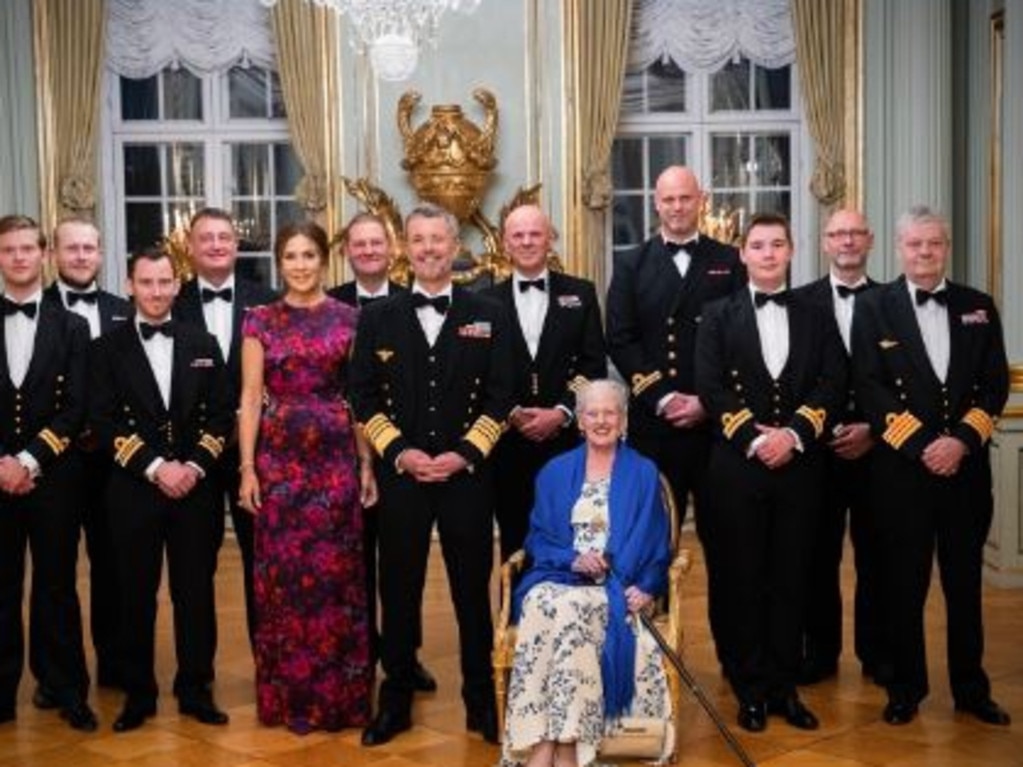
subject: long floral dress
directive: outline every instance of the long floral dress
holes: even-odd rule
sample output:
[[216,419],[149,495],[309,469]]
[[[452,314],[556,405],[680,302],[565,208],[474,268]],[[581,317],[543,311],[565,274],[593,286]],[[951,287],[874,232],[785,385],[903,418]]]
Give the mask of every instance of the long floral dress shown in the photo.
[[[511,673],[501,767],[512,767],[526,761],[533,746],[543,741],[575,742],[578,765],[593,763],[605,731],[615,724],[605,720],[600,662],[608,620],[608,604],[604,586],[575,586],[543,582],[531,588],[523,600],[513,668]],[[628,716],[661,719],[668,723],[668,735],[662,760],[668,757],[674,748],[670,696],[660,650],[652,636],[637,622],[635,692]],[[582,491],[572,511],[575,551],[604,551],[608,541],[610,517],[608,507],[609,479],[583,483]]]
[[281,301],[249,311],[243,326],[243,336],[257,338],[264,350],[264,404],[255,456],[263,503],[255,521],[254,587],[256,604],[255,652],[258,717],[266,725],[284,724],[295,732],[366,725],[369,719],[373,671],[370,652],[367,597],[362,548],[362,520],[352,419],[343,395],[344,370],[352,347],[357,310],[329,299],[312,307],[298,308]]

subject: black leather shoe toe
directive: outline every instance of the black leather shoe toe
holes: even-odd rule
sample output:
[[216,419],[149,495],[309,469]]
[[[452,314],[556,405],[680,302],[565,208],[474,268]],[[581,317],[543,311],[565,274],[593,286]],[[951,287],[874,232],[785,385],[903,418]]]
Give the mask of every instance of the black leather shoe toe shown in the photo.
[[806,730],[815,730],[820,726],[817,718],[800,700],[797,696],[793,694],[772,703],[769,708],[770,712],[782,716],[788,724],[796,728]]
[[155,715],[156,711],[155,703],[148,703],[129,700],[120,714],[113,724],[113,731],[120,733],[128,732],[137,729],[142,726],[147,719]]
[[389,711],[380,711],[369,726],[364,729],[361,739],[362,745],[371,747],[387,743],[400,733],[411,729],[411,723],[409,714],[400,715]]
[[436,691],[438,686],[435,678],[430,671],[423,666],[421,662],[417,660],[413,669],[413,687],[416,692],[422,692],[431,693]]
[[467,730],[481,734],[486,741],[493,744],[499,744],[498,721],[496,711],[493,707],[483,707],[485,708],[475,709],[467,713],[466,724]]
[[60,709],[60,715],[73,729],[85,732],[94,732],[98,727],[98,721],[95,714],[84,700],[76,700]]
[[195,699],[184,698],[179,701],[179,712],[183,715],[189,716],[206,725],[226,725],[229,721],[229,716],[217,707],[211,698],[200,697]]
[[767,725],[767,716],[766,707],[763,702],[751,702],[742,704],[740,706],[737,719],[739,726],[748,731],[756,733],[764,731]]
[[1011,719],[1009,715],[1001,706],[991,699],[986,699],[970,703],[956,704],[956,710],[971,714],[981,721],[987,724],[1001,726],[1007,726],[1011,723]]
[[891,725],[902,725],[910,723],[916,716],[918,712],[918,708],[917,704],[908,702],[891,700],[886,706],[883,712],[883,718],[885,722]]

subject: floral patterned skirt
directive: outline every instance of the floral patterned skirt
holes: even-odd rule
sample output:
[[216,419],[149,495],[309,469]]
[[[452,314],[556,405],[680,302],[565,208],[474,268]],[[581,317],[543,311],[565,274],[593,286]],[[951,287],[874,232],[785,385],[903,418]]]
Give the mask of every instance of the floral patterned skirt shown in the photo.
[[[543,741],[576,744],[578,765],[588,765],[594,760],[606,727],[600,661],[608,619],[608,604],[604,588],[542,583],[531,589],[524,600],[509,688],[501,767],[517,766],[526,760],[532,747]],[[661,654],[652,636],[638,622],[635,693],[629,716],[664,719],[670,726],[665,758],[672,752],[674,736],[671,726],[671,702]]]

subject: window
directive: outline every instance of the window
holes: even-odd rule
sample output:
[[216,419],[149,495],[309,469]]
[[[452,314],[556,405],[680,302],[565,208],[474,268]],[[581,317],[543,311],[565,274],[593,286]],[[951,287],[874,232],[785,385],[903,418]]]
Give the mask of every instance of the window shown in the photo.
[[273,237],[280,225],[304,215],[292,192],[303,172],[288,138],[286,115],[279,79],[275,71],[259,67],[237,65],[220,74],[198,75],[184,66],[166,69],[147,79],[132,79],[110,75],[107,82],[110,141],[104,152],[105,199],[116,201],[107,214],[107,272],[115,285],[124,274],[125,255],[158,244],[168,233],[187,224],[193,213],[205,206],[223,207],[234,215],[239,236],[239,273],[268,285],[277,282],[272,256]]
[[740,226],[752,213],[763,211],[782,212],[796,223],[800,207],[797,194],[801,152],[801,118],[794,100],[794,72],[791,66],[768,70],[740,57],[712,73],[687,73],[669,62],[657,61],[646,69],[626,73],[618,133],[612,152],[612,177],[615,191],[610,237],[613,251],[632,248],[656,232],[657,222],[653,196],[657,175],[670,164],[687,164],[695,170],[709,196],[712,212],[739,211]]

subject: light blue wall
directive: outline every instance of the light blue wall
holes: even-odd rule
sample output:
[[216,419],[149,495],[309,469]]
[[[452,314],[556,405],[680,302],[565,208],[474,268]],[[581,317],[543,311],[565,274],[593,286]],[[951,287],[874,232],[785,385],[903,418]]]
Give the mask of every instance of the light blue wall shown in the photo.
[[38,158],[36,147],[36,123],[33,64],[31,0],[4,0],[0,5],[0,215],[16,212],[39,217]]

